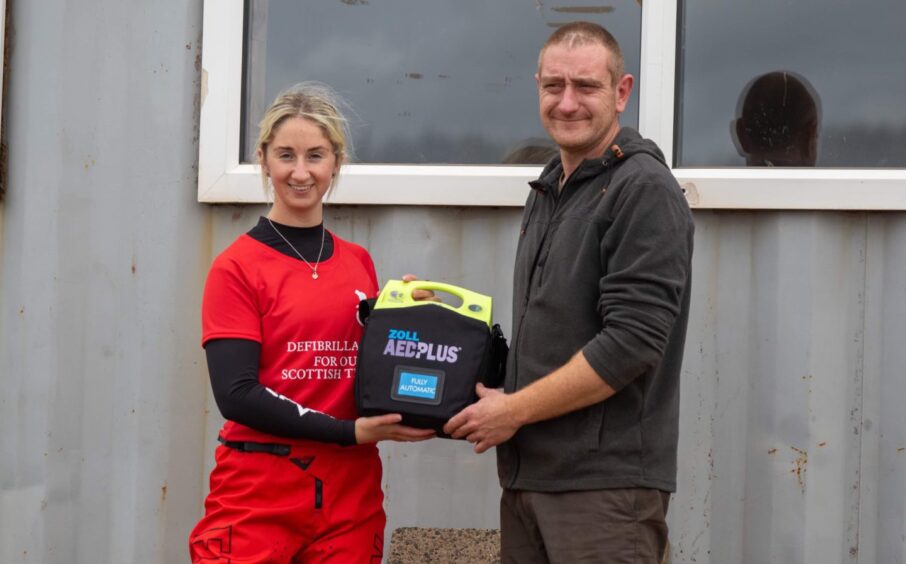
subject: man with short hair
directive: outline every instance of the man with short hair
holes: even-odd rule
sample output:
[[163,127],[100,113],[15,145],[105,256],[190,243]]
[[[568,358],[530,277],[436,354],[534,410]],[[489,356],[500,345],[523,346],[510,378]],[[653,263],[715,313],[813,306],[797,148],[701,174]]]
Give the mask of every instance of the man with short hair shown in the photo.
[[559,27],[542,47],[536,78],[541,122],[560,150],[535,182],[526,204],[515,264],[511,348],[503,392],[478,386],[479,401],[453,417],[443,430],[474,443],[476,453],[497,446],[498,472],[504,492],[500,503],[503,562],[662,562],[667,544],[666,514],[670,491],[675,491],[679,380],[689,307],[693,224],[690,210],[657,145],[618,123],[633,88],[633,76],[625,74],[619,45],[607,31],[593,23],[577,22]]

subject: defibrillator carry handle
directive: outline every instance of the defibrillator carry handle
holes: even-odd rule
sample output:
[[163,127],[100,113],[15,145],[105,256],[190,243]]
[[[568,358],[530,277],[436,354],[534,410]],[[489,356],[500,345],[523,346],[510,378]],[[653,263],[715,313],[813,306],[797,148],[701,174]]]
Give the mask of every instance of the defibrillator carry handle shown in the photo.
[[[492,298],[448,283],[424,280],[418,280],[407,282],[400,280],[389,280],[381,291],[374,306],[374,309],[383,309],[400,308],[431,304],[438,305],[465,316],[479,320],[491,327],[492,313]],[[459,298],[463,302],[457,307],[443,303],[427,300],[414,300],[411,293],[416,290],[437,291],[447,293]]]

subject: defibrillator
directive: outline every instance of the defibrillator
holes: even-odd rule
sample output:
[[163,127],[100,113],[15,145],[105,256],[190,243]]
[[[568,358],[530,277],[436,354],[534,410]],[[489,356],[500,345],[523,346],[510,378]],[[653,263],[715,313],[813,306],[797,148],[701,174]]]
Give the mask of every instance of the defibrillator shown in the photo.
[[[439,282],[390,280],[382,289],[376,300],[360,302],[360,315],[365,327],[359,349],[356,367],[355,394],[359,413],[364,416],[392,413],[401,413],[404,425],[434,429],[443,437],[442,428],[449,418],[476,401],[475,386],[478,381],[489,387],[497,387],[502,383],[507,353],[506,340],[498,324],[492,324],[492,298],[460,287]],[[451,295],[461,302],[458,306],[432,301],[416,301],[411,297],[414,290],[427,290]]]

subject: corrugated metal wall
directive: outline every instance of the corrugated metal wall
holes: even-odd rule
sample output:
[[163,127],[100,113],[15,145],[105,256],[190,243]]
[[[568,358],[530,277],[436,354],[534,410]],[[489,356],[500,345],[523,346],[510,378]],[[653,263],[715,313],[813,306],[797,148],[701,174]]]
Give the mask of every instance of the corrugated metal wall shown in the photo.
[[684,372],[680,450],[680,491],[671,510],[675,546],[680,561],[741,562],[834,562],[891,563],[904,561],[904,467],[906,418],[897,404],[904,396],[906,354],[902,345],[906,323],[906,217],[902,214],[830,213],[698,213],[693,311]]
[[183,562],[187,527],[199,512],[203,483],[206,383],[202,357],[198,353],[198,302],[211,251],[211,211],[195,203],[201,22],[201,2],[169,2],[52,0],[12,2],[11,54],[4,120],[9,151],[8,186],[3,213],[3,249],[0,283],[0,562],[94,563]]
[[[0,563],[185,562],[185,537],[200,514],[219,416],[210,399],[199,341],[198,310],[204,275],[213,255],[254,222],[262,207],[200,206],[195,200],[201,6],[198,2],[164,3],[52,0],[14,3],[11,72],[5,111],[10,160],[7,198],[0,209]],[[747,563],[906,562],[906,418],[899,404],[906,395],[906,213],[696,212],[697,229],[693,305],[683,382],[679,489],[670,510],[673,562]],[[497,316],[508,329],[510,272],[520,209],[336,207],[326,215],[330,228],[371,249],[382,280],[411,271],[494,295]],[[441,441],[383,447],[389,531],[398,526],[497,527],[494,456],[472,454],[465,443]]]

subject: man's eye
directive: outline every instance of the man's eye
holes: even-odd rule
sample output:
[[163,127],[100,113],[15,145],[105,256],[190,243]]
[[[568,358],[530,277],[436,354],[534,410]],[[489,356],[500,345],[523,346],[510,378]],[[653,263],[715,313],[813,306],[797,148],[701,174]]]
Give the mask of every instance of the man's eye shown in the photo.
[[550,83],[552,84],[547,84],[543,86],[544,90],[550,92],[558,92],[562,90],[564,85],[556,83]]

